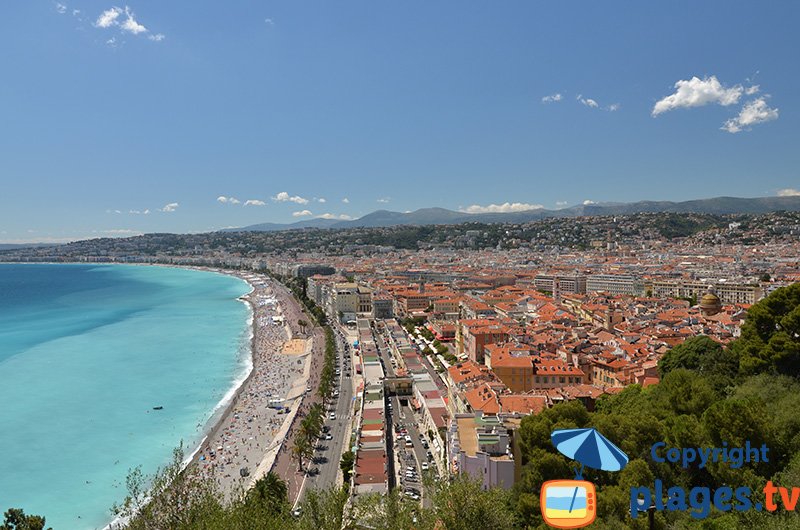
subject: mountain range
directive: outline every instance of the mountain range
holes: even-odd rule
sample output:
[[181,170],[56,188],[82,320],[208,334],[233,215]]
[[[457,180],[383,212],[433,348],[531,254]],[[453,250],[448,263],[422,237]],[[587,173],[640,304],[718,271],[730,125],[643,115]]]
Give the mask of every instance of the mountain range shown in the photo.
[[488,223],[522,223],[548,218],[617,215],[627,215],[639,213],[657,213],[662,212],[712,214],[759,214],[777,211],[800,211],[800,196],[764,197],[752,198],[720,197],[679,202],[665,201],[642,201],[631,203],[600,203],[582,204],[555,210],[541,208],[515,212],[467,213],[440,208],[424,208],[411,212],[401,212],[378,210],[355,220],[341,220],[318,218],[285,224],[277,223],[264,223],[222,230],[223,232],[274,231],[309,228],[324,228],[339,229],[365,227],[384,227],[404,225],[429,225],[458,224],[471,222]]

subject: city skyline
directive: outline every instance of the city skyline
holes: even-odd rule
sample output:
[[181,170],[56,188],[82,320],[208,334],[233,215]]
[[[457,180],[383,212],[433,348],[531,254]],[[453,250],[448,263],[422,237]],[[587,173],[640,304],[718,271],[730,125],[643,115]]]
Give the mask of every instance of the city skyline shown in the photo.
[[5,126],[0,132],[0,172],[4,191],[0,206],[0,242],[61,241],[152,232],[199,232],[266,222],[288,223],[318,217],[354,219],[381,208],[401,212],[437,206],[464,212],[511,211],[540,207],[555,209],[590,201],[687,200],[724,195],[746,197],[793,195],[798,193],[795,94],[799,80],[791,52],[800,44],[790,25],[799,8],[792,4],[762,6],[756,18],[745,3],[730,4],[726,12],[682,2],[656,17],[645,7],[618,3],[584,6],[509,4],[499,8],[456,4],[393,6],[314,4],[312,9],[247,2],[214,10],[193,10],[146,1],[124,3],[77,1],[33,2],[8,6],[0,42],[16,52],[0,59],[8,80],[0,88]]

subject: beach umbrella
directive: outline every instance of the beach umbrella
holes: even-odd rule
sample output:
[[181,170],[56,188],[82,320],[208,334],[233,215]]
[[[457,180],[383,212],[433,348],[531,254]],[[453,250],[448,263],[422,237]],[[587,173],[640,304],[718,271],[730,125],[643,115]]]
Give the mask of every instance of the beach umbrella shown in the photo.
[[608,471],[618,471],[625,467],[629,460],[628,456],[614,444],[593,428],[584,428],[580,429],[564,429],[554,431],[551,435],[552,442],[559,452],[587,467]]

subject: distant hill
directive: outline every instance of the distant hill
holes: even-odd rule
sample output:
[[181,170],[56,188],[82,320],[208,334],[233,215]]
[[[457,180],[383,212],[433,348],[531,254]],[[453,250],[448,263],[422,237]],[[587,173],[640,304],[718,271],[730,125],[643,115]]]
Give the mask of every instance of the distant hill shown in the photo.
[[13,250],[27,248],[33,248],[48,247],[57,246],[56,244],[48,243],[39,243],[17,244],[4,244],[0,243],[0,251],[5,250]]
[[274,231],[307,228],[335,228],[384,227],[403,225],[417,225],[458,224],[470,222],[491,223],[524,223],[546,218],[621,215],[668,212],[676,213],[725,214],[758,214],[784,210],[789,211],[800,211],[800,195],[789,197],[766,197],[752,198],[720,197],[679,202],[665,201],[641,201],[633,203],[608,203],[582,204],[558,210],[538,209],[517,212],[472,214],[440,208],[425,208],[406,213],[383,210],[376,211],[354,220],[346,221],[319,218],[287,224],[273,223],[266,223],[222,230],[226,232],[253,231]]

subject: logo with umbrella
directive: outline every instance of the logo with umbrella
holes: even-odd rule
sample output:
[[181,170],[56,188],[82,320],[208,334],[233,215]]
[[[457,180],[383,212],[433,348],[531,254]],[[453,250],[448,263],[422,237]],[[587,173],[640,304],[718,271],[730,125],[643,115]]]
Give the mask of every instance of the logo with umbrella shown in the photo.
[[551,441],[559,452],[581,465],[575,467],[575,476],[573,480],[554,480],[546,482],[542,485],[540,500],[541,513],[546,524],[552,527],[565,529],[582,528],[595,521],[597,505],[595,487],[593,483],[583,480],[584,467],[614,472],[623,469],[629,460],[627,455],[594,428],[556,430],[551,435]]

